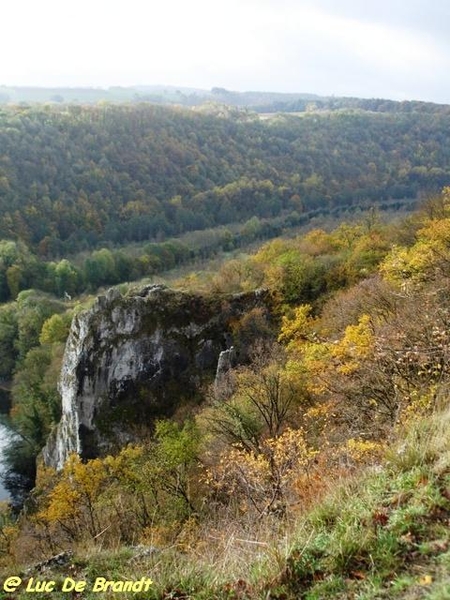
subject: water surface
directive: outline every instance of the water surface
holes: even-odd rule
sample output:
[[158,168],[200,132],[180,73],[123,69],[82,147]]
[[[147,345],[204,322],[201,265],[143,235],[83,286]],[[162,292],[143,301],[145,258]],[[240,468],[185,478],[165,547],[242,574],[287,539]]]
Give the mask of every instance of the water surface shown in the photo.
[[[0,423],[0,477],[3,472],[2,455],[3,457],[3,449],[7,446],[10,439],[10,432],[4,425]],[[10,407],[10,392],[8,388],[2,386],[0,389],[0,414],[8,414]],[[0,478],[0,501],[7,500],[10,498],[8,493],[4,487]]]

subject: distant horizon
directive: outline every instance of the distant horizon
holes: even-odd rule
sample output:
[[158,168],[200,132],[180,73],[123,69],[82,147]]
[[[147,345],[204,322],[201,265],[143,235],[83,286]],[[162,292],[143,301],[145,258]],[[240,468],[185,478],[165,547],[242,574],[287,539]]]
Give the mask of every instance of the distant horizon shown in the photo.
[[63,84],[53,85],[31,84],[18,84],[0,83],[0,89],[35,90],[48,91],[68,90],[105,91],[117,89],[129,90],[138,89],[170,90],[184,92],[211,94],[214,89],[222,89],[227,92],[241,94],[270,94],[284,96],[308,96],[320,98],[353,98],[365,100],[385,100],[395,102],[421,102],[435,104],[449,105],[450,101],[448,102],[432,100],[414,97],[403,98],[399,99],[392,96],[376,95],[356,95],[332,93],[321,93],[314,91],[291,91],[268,89],[256,89],[246,88],[238,89],[228,88],[224,86],[216,85],[208,87],[199,87],[192,85],[183,85],[156,83],[145,83],[123,84],[119,83],[99,84]]

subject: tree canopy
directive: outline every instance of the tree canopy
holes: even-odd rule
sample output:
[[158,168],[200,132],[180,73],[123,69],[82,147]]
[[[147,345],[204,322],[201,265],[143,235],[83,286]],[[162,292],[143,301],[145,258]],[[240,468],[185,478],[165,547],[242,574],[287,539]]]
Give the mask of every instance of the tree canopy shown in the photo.
[[[60,105],[28,106],[2,106],[0,112],[0,238],[23,241],[45,258],[55,258],[107,242],[115,244],[146,240],[160,241],[166,237],[190,231],[258,218],[272,218],[282,214],[313,215],[316,210],[333,212],[344,207],[378,204],[394,199],[412,202],[420,192],[437,190],[450,182],[450,142],[447,112],[413,110],[400,113],[338,110],[307,113],[300,117],[283,114],[264,120],[247,112],[231,111],[221,116],[198,110],[165,107],[147,104],[113,105],[103,104],[95,106]],[[16,268],[9,275],[12,288],[22,275]]]

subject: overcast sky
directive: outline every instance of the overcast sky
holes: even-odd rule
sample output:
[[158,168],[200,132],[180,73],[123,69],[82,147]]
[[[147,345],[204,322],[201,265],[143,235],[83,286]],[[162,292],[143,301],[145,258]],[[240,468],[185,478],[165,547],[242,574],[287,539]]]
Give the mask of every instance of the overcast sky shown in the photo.
[[257,90],[425,100],[450,103],[450,0],[115,0],[6,0],[2,5],[0,40],[0,85],[91,86],[158,84],[204,88],[219,87],[240,91]]

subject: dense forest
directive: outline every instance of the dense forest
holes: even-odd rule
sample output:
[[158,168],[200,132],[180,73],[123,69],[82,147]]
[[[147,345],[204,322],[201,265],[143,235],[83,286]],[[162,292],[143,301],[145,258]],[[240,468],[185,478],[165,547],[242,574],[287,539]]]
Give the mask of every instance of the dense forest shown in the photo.
[[[151,571],[155,584],[147,599],[241,600],[346,597],[401,598],[436,583],[447,591],[450,503],[448,424],[450,205],[450,155],[448,108],[420,103],[355,103],[350,109],[338,100],[306,99],[317,104],[300,116],[285,114],[263,115],[215,104],[192,109],[133,104],[2,106],[0,113],[0,380],[11,390],[12,408],[6,420],[15,435],[5,453],[5,483],[13,497],[0,513],[0,568],[5,571],[68,550],[70,574],[81,579]],[[38,455],[62,413],[57,385],[72,316],[89,307],[99,286],[118,285],[125,296],[141,285],[132,282],[181,265],[188,271],[171,285],[215,297],[267,288],[272,310],[253,309],[233,323],[232,346],[245,350],[245,360],[232,368],[220,386],[204,386],[169,419],[163,416],[116,453],[85,461],[74,455],[59,474],[43,465]],[[355,211],[361,218],[329,228],[280,235],[319,214],[330,217]],[[255,250],[189,272],[189,263],[256,242],[261,246]],[[420,209],[390,224],[383,221],[382,208],[413,208],[419,200]]]
[[[337,98],[329,111],[306,112],[301,118],[283,113],[262,121],[255,113],[216,106],[197,110],[161,107],[147,104],[83,106],[4,106],[0,111],[0,238],[0,300],[14,299],[21,290],[35,288],[62,296],[151,275],[201,254],[240,246],[252,240],[274,237],[287,228],[304,224],[317,214],[334,216],[370,207],[410,209],[420,195],[434,192],[450,182],[448,120],[446,106],[394,103],[393,112],[342,111]],[[173,238],[196,231],[197,241],[187,245]],[[123,251],[124,244],[141,243],[141,249]],[[71,255],[85,251],[84,256],[74,261]]]
[[301,118],[285,115],[262,121],[255,115],[233,111],[223,116],[196,111],[140,104],[127,106],[2,107],[0,114],[0,237],[24,241],[43,258],[54,258],[105,243],[119,244],[144,240],[160,241],[168,236],[254,218],[271,218],[284,214],[296,216],[316,210],[329,211],[354,205],[380,204],[391,199],[414,201],[419,193],[434,191],[449,183],[449,121],[446,113],[403,113],[335,112],[306,114]]

